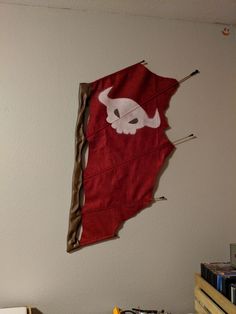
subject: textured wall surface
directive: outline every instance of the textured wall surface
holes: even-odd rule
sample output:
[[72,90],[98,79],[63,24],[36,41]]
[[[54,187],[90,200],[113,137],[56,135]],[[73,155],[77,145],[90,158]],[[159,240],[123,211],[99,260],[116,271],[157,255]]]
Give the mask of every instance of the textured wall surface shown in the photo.
[[[152,18],[40,8],[34,8],[0,5],[0,243],[1,250],[0,267],[0,306],[32,304],[44,314],[109,314],[115,303],[124,308],[135,306],[151,308],[165,308],[175,314],[182,314],[193,311],[193,274],[200,269],[198,264],[202,261],[225,260],[229,258],[229,242],[235,242],[236,196],[235,174],[236,144],[235,140],[236,96],[236,38],[234,30],[228,38],[221,35],[222,26],[205,24],[163,20]],[[172,99],[167,115],[171,128],[168,132],[169,139],[174,140],[194,132],[198,138],[178,146],[162,176],[155,197],[165,195],[169,200],[154,204],[126,223],[120,233],[120,239],[91,246],[71,255],[66,253],[66,238],[74,154],[74,130],[77,112],[78,82],[92,81],[143,59],[147,59],[150,70],[161,75],[179,79],[199,67],[201,74],[184,83]]]

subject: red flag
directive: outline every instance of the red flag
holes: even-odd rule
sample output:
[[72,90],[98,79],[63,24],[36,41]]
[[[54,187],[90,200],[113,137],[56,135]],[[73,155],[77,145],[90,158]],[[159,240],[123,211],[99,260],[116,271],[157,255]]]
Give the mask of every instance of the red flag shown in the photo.
[[[72,199],[70,213],[67,249],[70,252],[80,247],[117,236],[118,231],[124,221],[132,217],[152,202],[154,189],[159,172],[169,154],[173,151],[174,147],[165,134],[165,130],[168,126],[165,114],[169,101],[179,84],[175,79],[161,77],[153,73],[140,63],[139,63],[88,84],[84,83],[80,85],[80,106],[76,129],[76,147],[75,164],[73,176]],[[83,146],[88,143],[89,154],[86,169],[82,169],[81,163]],[[81,206],[80,193],[83,187],[85,200]],[[85,114],[87,108],[89,112],[88,121],[85,127]]]

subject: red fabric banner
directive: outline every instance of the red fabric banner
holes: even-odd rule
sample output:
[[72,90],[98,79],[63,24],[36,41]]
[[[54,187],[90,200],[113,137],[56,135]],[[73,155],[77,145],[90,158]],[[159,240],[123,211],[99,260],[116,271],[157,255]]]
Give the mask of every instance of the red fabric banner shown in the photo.
[[[87,163],[82,175],[82,184],[84,189],[85,201],[80,210],[81,219],[76,228],[77,242],[74,246],[76,248],[117,236],[118,230],[125,221],[153,202],[153,194],[158,175],[164,163],[174,147],[165,134],[168,125],[165,113],[171,97],[180,84],[174,79],[161,77],[153,73],[143,65],[139,63],[107,76],[89,84],[89,93],[86,97],[89,108],[89,116],[84,136],[88,144],[89,151]],[[81,235],[78,235],[78,229],[82,226]],[[73,250],[73,244],[69,245],[69,251]]]

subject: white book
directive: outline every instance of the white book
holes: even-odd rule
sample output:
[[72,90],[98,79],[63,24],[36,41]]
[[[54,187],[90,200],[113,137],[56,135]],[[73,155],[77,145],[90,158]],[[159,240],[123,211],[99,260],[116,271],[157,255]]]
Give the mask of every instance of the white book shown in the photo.
[[14,308],[8,308],[0,309],[0,314],[27,314],[27,308],[25,307],[16,307]]

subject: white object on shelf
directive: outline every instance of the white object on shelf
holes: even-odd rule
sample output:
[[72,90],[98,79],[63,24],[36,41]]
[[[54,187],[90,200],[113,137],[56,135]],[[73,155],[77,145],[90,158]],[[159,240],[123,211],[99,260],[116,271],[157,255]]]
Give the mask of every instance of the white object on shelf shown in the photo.
[[27,314],[27,307],[16,307],[12,308],[6,308],[0,309],[0,314]]

